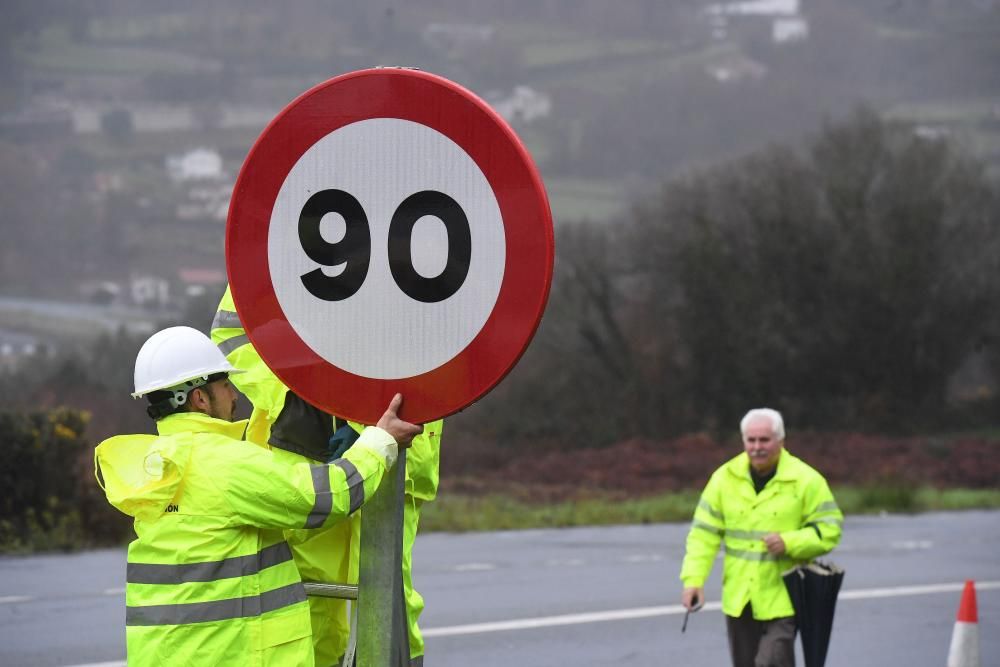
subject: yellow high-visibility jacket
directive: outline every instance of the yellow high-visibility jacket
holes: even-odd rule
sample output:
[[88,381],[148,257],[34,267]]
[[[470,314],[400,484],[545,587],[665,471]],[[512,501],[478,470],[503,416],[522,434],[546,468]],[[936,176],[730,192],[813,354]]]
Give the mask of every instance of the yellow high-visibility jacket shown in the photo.
[[[839,543],[843,518],[826,481],[817,471],[784,449],[780,455],[775,474],[760,493],[756,493],[750,476],[748,455],[743,452],[714,471],[700,498],[688,537],[680,577],[685,587],[703,586],[710,573],[720,544],[724,544],[725,553],[722,589],[722,612],[733,617],[739,617],[749,601],[752,605],[753,617],[758,620],[767,620],[795,615],[781,575],[785,570],[829,552]],[[772,532],[779,532],[786,546],[786,553],[780,557],[769,554],[762,540],[763,536]]]
[[326,527],[349,516],[374,494],[397,447],[392,437],[380,428],[365,429],[364,442],[330,465],[284,464],[267,450],[241,440],[247,422],[232,423],[197,413],[177,413],[157,421],[158,436],[143,434],[117,436],[104,441],[95,449],[95,466],[110,504],[134,518],[136,538],[128,548],[126,599],[126,634],[129,665],[313,665],[309,608],[283,529]]
[[[334,430],[333,418],[311,407],[284,385],[266,365],[250,342],[236,311],[228,285],[211,326],[211,338],[233,366],[246,372],[231,376],[230,380],[250,401],[253,406],[246,439],[271,449],[280,459],[292,462],[323,460],[323,447]],[[412,586],[412,549],[418,528],[421,506],[436,497],[439,480],[440,439],[444,420],[438,420],[424,425],[424,432],[413,439],[406,455],[403,551],[403,579],[406,604],[411,661],[417,666],[424,653],[424,644],[417,620],[424,607],[423,597]],[[294,558],[304,580],[357,584],[360,537],[360,512],[346,523],[309,535],[298,532],[290,540]],[[346,601],[333,598],[310,597],[316,664],[333,664],[347,649],[350,630]],[[361,433],[366,426],[351,422],[353,428]]]

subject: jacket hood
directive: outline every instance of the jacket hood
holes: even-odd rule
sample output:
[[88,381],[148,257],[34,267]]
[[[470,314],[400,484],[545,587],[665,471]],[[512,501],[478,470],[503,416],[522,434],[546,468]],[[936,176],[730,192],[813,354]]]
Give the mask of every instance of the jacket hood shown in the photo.
[[213,433],[241,440],[247,426],[246,421],[230,422],[216,419],[200,413],[178,413],[159,420],[156,425],[160,435],[137,434],[116,436],[102,442],[95,450],[95,474],[110,503],[124,513],[142,520],[150,521],[162,516],[170,502],[177,496],[192,454],[192,447],[197,433]]
[[95,468],[98,479],[110,503],[124,513],[136,518],[149,521],[161,516],[172,499],[177,495],[190,454],[190,447],[177,447],[172,438],[163,438],[151,435],[122,435],[105,440],[95,450]]

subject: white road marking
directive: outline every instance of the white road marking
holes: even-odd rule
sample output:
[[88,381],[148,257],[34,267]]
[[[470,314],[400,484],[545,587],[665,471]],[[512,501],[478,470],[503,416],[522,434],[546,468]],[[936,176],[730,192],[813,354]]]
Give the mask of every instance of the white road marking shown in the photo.
[[485,571],[496,570],[496,565],[489,563],[469,563],[458,565],[453,570],[461,572],[476,571]]
[[[964,582],[959,583],[938,584],[857,590],[848,590],[840,592],[838,599],[870,599],[953,592],[961,591],[964,587]],[[1000,588],[1000,581],[975,581],[975,587],[977,591],[988,590]]]
[[[438,637],[520,630],[598,622],[614,621],[661,616],[682,614],[687,610],[680,604],[671,605],[541,617],[423,629],[422,634],[426,637]],[[919,595],[961,591],[964,587],[964,582],[956,583],[840,591],[839,600],[852,600]],[[1000,589],[1000,581],[980,581],[975,584],[977,591]],[[703,609],[713,611],[721,609],[721,602],[711,602],[704,605]]]
[[[672,605],[626,609],[511,620],[423,629],[423,637],[443,637],[541,628],[599,622],[615,621],[681,614],[687,610],[679,604]],[[964,588],[964,582],[954,583],[893,587],[840,591],[839,600],[870,599],[957,592]],[[124,667],[126,663],[122,661],[72,665],[67,667]],[[977,581],[975,584],[977,591],[1000,589],[1000,581]],[[703,610],[716,611],[721,609],[721,602],[710,602],[704,605]]]
[[933,542],[928,540],[903,540],[901,541],[895,541],[890,544],[890,548],[900,550],[925,550],[933,547]]
[[[451,636],[503,631],[531,629],[567,625],[632,619],[683,613],[685,609],[681,604],[657,607],[648,607],[543,617],[521,619],[435,628],[422,629],[423,637]],[[717,610],[722,607],[719,602],[705,604],[704,609]]]
[[657,562],[663,560],[663,556],[658,554],[634,554],[622,558],[626,562],[632,563],[649,562]]
[[4,604],[21,602],[26,601],[34,599],[29,596],[5,596],[0,598],[0,604]]
[[[35,600],[39,598],[32,596],[0,596],[0,604],[11,604]],[[125,593],[125,587],[117,587],[105,589],[102,594],[107,596],[120,595]]]
[[584,559],[574,558],[567,559],[551,559],[546,561],[544,565],[551,567],[574,566],[580,566],[585,564]]

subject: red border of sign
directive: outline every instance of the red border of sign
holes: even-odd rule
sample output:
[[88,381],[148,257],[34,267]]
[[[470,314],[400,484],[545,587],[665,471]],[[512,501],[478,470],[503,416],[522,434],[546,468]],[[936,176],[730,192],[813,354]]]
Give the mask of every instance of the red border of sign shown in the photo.
[[[236,180],[227,223],[226,240],[227,272],[237,310],[251,342],[277,376],[304,399],[329,413],[367,424],[375,424],[396,391],[404,395],[403,417],[416,423],[425,423],[457,412],[478,400],[504,378],[525,351],[538,326],[548,298],[554,258],[554,238],[550,208],[542,181],[530,155],[504,119],[476,95],[447,79],[421,71],[402,69],[372,69],[349,73],[315,86],[294,100],[270,122],[251,149]],[[387,380],[362,377],[331,365],[306,345],[288,323],[271,286],[266,243],[272,210],[284,179],[305,151],[326,135],[350,123],[373,118],[398,118],[420,123],[446,135],[470,155],[486,177],[498,201],[506,239],[506,265],[496,304],[481,331],[464,350],[440,367],[410,378]],[[392,326],[391,312],[386,314],[386,326]]]

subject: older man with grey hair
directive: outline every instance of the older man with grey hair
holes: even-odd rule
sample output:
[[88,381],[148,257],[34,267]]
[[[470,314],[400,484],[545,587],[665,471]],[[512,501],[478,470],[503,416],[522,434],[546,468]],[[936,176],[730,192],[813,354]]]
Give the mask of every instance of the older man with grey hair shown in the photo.
[[781,413],[768,407],[750,410],[740,422],[744,452],[719,467],[710,478],[696,507],[679,579],[683,582],[682,605],[694,612],[704,603],[704,584],[710,574],[719,546],[724,545],[725,552],[721,611],[725,614],[733,667],[790,667],[794,665],[795,618],[793,608],[781,576],[784,571],[830,552],[839,543],[843,517],[822,474],[785,450],[785,428]]

